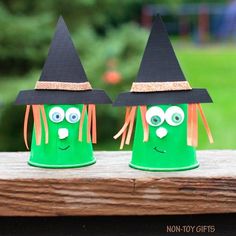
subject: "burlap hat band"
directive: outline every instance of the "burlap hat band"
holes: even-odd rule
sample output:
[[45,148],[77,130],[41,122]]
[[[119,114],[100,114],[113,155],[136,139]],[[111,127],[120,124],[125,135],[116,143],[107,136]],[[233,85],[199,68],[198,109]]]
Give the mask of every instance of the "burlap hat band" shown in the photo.
[[89,82],[77,83],[67,82],[49,81],[38,81],[36,84],[35,89],[38,90],[60,90],[75,91],[92,90],[91,84]]
[[171,91],[186,90],[190,90],[192,89],[188,82],[186,81],[176,81],[174,82],[135,82],[133,83],[130,91],[133,92],[152,92],[167,91]]

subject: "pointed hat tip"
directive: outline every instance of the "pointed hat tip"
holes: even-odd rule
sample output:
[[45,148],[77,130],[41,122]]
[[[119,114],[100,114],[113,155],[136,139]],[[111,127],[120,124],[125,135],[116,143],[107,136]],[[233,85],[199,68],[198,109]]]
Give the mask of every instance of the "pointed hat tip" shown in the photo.
[[154,21],[152,22],[162,21],[163,22],[161,15],[158,13],[155,15]]
[[62,15],[60,15],[58,19],[58,23],[62,22],[65,23],[64,19]]
[[63,17],[62,16],[61,14],[60,16],[57,23],[56,28],[56,30],[62,29],[63,28],[67,30],[69,32],[67,25]]
[[152,28],[152,29],[157,30],[158,30],[158,29],[162,31],[166,31],[167,34],[167,30],[160,14],[158,13],[157,13],[153,21]]

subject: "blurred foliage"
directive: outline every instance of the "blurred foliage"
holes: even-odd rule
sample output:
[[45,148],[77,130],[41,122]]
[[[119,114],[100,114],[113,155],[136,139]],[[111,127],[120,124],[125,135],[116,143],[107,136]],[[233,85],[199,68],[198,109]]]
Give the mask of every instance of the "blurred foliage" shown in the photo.
[[[1,30],[0,39],[0,64],[1,62],[0,73],[10,74],[24,73],[35,68],[41,68],[47,52],[55,25],[59,15],[63,15],[73,35],[74,40],[79,49],[83,49],[85,45],[80,44],[80,40],[84,33],[92,39],[88,43],[85,42],[86,47],[91,46],[89,43],[96,41],[96,35],[105,36],[111,32],[114,27],[118,29],[121,25],[133,22],[140,22],[142,8],[145,4],[166,3],[173,11],[183,3],[193,2],[192,0],[178,0],[174,1],[170,0],[122,0],[118,1],[110,0],[73,0],[69,1],[61,0],[49,0],[45,1],[25,0],[0,0],[0,26]],[[202,0],[198,0],[193,3],[200,2],[206,2]],[[218,2],[225,2],[225,0],[218,0]],[[82,56],[85,55],[81,51]],[[88,57],[90,55],[85,53]]]
[[[25,150],[23,143],[22,130],[24,107],[16,107],[12,104],[19,91],[33,88],[40,75],[42,67],[48,51],[58,16],[62,15],[66,21],[76,47],[88,77],[94,88],[105,89],[113,100],[119,93],[129,89],[136,76],[149,32],[139,26],[143,4],[162,3],[168,4],[173,11],[183,2],[194,2],[188,0],[161,0],[157,1],[125,0],[116,1],[112,0],[73,0],[69,1],[59,0],[36,1],[32,0],[1,0],[0,5],[0,61],[1,65],[0,70],[0,150]],[[209,146],[203,129],[200,125],[201,134],[199,148],[236,148],[234,140],[235,135],[233,131],[236,130],[236,124],[230,120],[235,112],[235,105],[232,100],[229,104],[230,96],[236,92],[234,88],[236,71],[234,64],[236,58],[235,48],[198,49],[185,42],[181,45],[175,44],[180,62],[191,84],[197,87],[207,87],[212,95],[216,105],[207,106],[206,113],[213,128],[216,140],[216,144]],[[113,141],[112,137],[117,131],[123,122],[124,108],[113,108],[109,106],[98,106],[98,136],[99,144],[94,148],[101,149],[118,149],[119,141]],[[217,122],[224,123],[224,129],[227,133],[222,136],[222,131]],[[227,83],[221,78],[227,75]],[[224,94],[222,97],[222,89],[224,85]],[[114,83],[110,83],[115,76]],[[195,2],[205,2],[200,0]]]
[[[110,0],[70,0],[72,1],[56,0],[39,1],[31,0],[2,0],[0,3],[0,26],[1,30],[0,39],[0,63],[4,65],[0,69],[0,73],[24,73],[35,67],[41,67],[46,56],[54,28],[59,15],[63,15],[73,35],[76,45],[80,45],[80,48],[85,48],[79,42],[81,35],[91,33],[90,37],[98,35],[105,36],[114,28],[132,21],[140,22],[142,6],[146,4],[159,3],[169,4],[170,8],[174,10],[177,7],[183,2],[188,2],[188,0],[178,0],[174,1],[168,0],[161,0],[157,1],[153,0],[146,1],[136,0],[122,0],[118,1]],[[97,40],[95,36],[89,42]],[[89,44],[85,42],[87,48]],[[87,30],[91,32],[82,32]]]

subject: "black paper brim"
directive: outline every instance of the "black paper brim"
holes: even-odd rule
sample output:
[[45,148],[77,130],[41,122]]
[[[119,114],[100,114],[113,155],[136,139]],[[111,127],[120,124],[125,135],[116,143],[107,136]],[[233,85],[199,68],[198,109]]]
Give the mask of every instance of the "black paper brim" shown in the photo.
[[193,90],[184,91],[152,92],[127,92],[119,94],[117,98],[113,104],[113,106],[135,106],[142,105],[175,104],[180,104],[201,103],[212,103],[212,100],[208,93],[206,89],[191,89]]
[[19,93],[15,103],[18,105],[27,105],[48,104],[101,104],[108,104],[112,103],[111,99],[108,96],[103,90],[98,90],[78,91],[46,90],[25,90],[27,91],[22,91]]

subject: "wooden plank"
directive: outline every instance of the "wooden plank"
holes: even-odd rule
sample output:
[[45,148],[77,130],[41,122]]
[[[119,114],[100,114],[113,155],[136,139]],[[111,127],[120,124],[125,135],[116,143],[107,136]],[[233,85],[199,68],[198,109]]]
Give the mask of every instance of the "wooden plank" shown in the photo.
[[227,213],[232,212],[236,212],[236,151],[231,150],[213,151],[200,151],[197,153],[200,164],[199,168],[193,170],[178,172],[149,172],[139,171],[128,167],[131,154],[130,152],[94,152],[97,159],[97,164],[88,167],[73,169],[44,169],[27,166],[28,153],[0,153],[0,216],[52,216],[79,215],[83,216],[90,215],[151,215],[184,214]]

